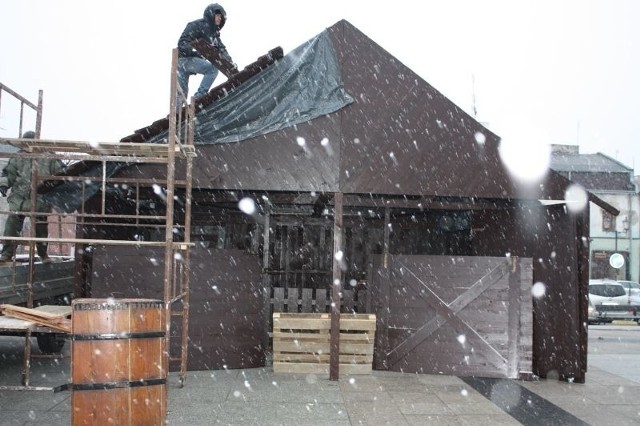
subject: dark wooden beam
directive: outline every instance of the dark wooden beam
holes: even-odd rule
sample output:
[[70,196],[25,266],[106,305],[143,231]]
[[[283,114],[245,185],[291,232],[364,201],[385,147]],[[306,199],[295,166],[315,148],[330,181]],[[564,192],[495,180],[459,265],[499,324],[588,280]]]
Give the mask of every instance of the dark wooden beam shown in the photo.
[[[264,348],[269,347],[269,333],[273,331],[268,327],[272,323],[270,305],[270,298],[272,284],[270,274],[262,272],[261,277],[262,277],[263,305],[263,320],[264,330],[262,342]],[[264,217],[264,222],[262,235],[264,251],[263,250],[262,265],[263,271],[269,270],[270,250],[270,238],[271,234],[270,230],[271,224],[269,211]]]
[[519,371],[518,365],[519,361],[520,345],[519,337],[521,330],[520,322],[522,301],[521,296],[522,291],[520,285],[522,279],[521,275],[521,266],[518,257],[512,256],[508,261],[510,262],[508,274],[508,284],[509,282],[508,297],[509,302],[508,306],[507,349],[507,373],[508,377],[518,377]]
[[401,209],[413,209],[428,210],[432,209],[461,210],[475,210],[502,209],[516,200],[505,199],[486,199],[467,197],[438,197],[406,196],[392,196],[381,194],[376,194],[364,196],[362,195],[353,194],[345,196],[345,205],[352,207],[386,208]]
[[577,274],[577,285],[578,293],[577,297],[578,305],[578,320],[579,332],[578,345],[579,343],[577,366],[578,374],[574,377],[574,381],[578,383],[584,383],[587,369],[588,337],[588,301],[589,297],[588,292],[590,249],[589,227],[590,219],[590,213],[589,208],[585,208],[583,212],[575,217],[572,221],[575,227],[576,236],[575,240],[576,248]]
[[340,296],[342,285],[342,276],[341,257],[337,255],[342,251],[342,239],[343,225],[342,221],[343,203],[343,193],[336,193],[334,198],[335,208],[334,224],[333,277],[331,288],[331,317],[330,352],[330,380],[335,381],[339,380],[340,322]]

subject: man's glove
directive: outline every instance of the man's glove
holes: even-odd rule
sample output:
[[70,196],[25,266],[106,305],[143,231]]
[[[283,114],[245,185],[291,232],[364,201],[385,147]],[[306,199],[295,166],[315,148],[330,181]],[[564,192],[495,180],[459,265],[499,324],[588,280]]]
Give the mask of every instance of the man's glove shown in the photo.
[[4,198],[6,195],[8,190],[8,186],[3,185],[1,186],[0,187],[0,193]]

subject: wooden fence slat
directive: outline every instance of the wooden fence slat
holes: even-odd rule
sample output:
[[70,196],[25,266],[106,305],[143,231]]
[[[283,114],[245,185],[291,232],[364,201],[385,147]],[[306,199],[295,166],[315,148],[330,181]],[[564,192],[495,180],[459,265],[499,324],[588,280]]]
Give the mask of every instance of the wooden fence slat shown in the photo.
[[282,287],[275,287],[274,290],[273,311],[274,312],[283,312],[284,310],[284,295],[285,289]]
[[323,289],[316,289],[316,305],[315,312],[320,313],[326,313],[327,311],[327,290]]
[[354,312],[355,303],[354,302],[354,290],[352,290],[346,289],[342,291],[343,298],[342,299],[342,307],[345,312]]
[[357,293],[357,297],[356,308],[358,313],[370,313],[370,303],[368,303],[369,299],[369,293],[366,288],[360,288]]
[[[327,290],[323,289],[315,289],[316,295],[314,299],[313,294],[314,289],[308,288],[299,289],[295,288],[287,289],[277,286],[273,288],[273,298],[269,301],[273,308],[270,312],[311,313],[326,313],[328,296]],[[367,290],[346,290],[343,292],[342,313],[355,313],[364,314],[368,313],[366,308],[367,304],[368,294]],[[301,294],[301,298],[297,297]],[[287,308],[285,311],[285,304]]]
[[312,295],[313,293],[313,289],[309,288],[303,288],[302,291],[302,295],[301,312],[304,313],[310,313],[312,312],[313,304],[313,299]]
[[292,313],[298,313],[298,289],[296,288],[288,288],[287,307],[287,312]]

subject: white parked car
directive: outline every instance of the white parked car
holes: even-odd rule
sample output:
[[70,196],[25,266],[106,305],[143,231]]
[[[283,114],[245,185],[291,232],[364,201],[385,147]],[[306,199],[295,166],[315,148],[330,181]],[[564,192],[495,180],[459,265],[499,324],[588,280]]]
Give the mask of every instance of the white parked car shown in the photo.
[[625,290],[630,297],[630,304],[635,305],[640,303],[640,284],[636,282],[632,281],[621,280],[617,280],[618,283],[622,284]]
[[588,315],[588,324],[596,324],[600,322],[599,317],[598,319],[599,314],[595,309],[595,308],[589,298]]
[[[590,322],[610,322],[615,319],[632,319],[638,321],[640,317],[640,294],[634,294],[633,291],[627,291],[624,285],[618,281],[607,279],[594,279],[589,281],[589,301],[597,313],[597,321],[590,318]],[[636,307],[629,307],[629,305],[636,305]],[[628,307],[630,308],[622,308],[622,306]]]

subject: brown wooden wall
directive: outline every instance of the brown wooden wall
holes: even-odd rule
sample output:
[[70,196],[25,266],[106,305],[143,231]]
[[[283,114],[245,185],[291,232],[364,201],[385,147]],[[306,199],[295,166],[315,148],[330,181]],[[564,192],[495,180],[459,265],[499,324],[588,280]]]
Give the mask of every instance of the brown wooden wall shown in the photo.
[[[313,294],[331,288],[332,217],[315,218],[309,215],[271,216],[268,248],[263,245],[264,223],[235,219],[241,213],[231,208],[222,215],[199,215],[192,228],[196,231],[192,283],[192,300],[198,301],[192,307],[191,336],[193,343],[189,368],[220,368],[224,365],[261,365],[268,342],[270,300],[276,302],[275,288],[281,288],[285,299],[296,297],[300,308],[308,301],[303,291],[310,288]],[[432,210],[392,209],[388,248],[390,255],[441,255],[493,257],[532,257],[534,282],[545,284],[545,293],[533,301],[533,325],[532,371],[542,377],[572,378],[582,382],[586,368],[586,322],[587,290],[583,264],[588,266],[588,258],[583,258],[586,244],[588,254],[588,219],[567,214],[562,205],[544,206],[538,203],[509,203],[501,202],[484,209],[473,208],[472,204],[457,203],[458,208]],[[121,247],[107,252],[95,251],[92,278],[95,294],[161,298],[162,259],[157,255],[156,265],[150,265],[151,256],[130,257]],[[375,256],[383,254],[385,232],[384,209],[364,209],[362,214],[346,216],[344,223],[345,288],[355,285],[366,288],[371,277],[366,274]],[[224,309],[230,310],[219,320],[224,326],[237,331],[237,342],[228,339],[211,324]],[[227,283],[229,279],[238,283],[233,288],[215,287],[224,294],[216,297],[212,282]],[[240,350],[240,336],[255,343],[246,346],[246,351]],[[371,303],[380,303],[369,293]],[[208,353],[196,359],[195,352]],[[225,297],[226,305],[215,305]],[[199,233],[201,228],[215,231]],[[255,304],[266,307],[261,312]],[[217,351],[214,362],[211,351]]]
[[[189,346],[188,370],[251,368],[265,366],[264,348],[262,344],[263,334],[264,299],[260,278],[260,268],[257,257],[240,250],[216,250],[194,249],[191,254]],[[93,268],[91,278],[91,296],[100,298],[107,297],[144,297],[162,299],[163,277],[163,252],[158,250],[116,247],[96,247],[93,256]],[[174,318],[172,322],[172,334],[171,349],[173,355],[179,352],[180,318]]]
[[588,254],[588,217],[570,215],[563,205],[543,206],[531,206],[480,212],[474,217],[474,228],[479,229],[474,240],[474,255],[504,256],[507,252],[514,256],[534,258],[533,269],[534,283],[541,282],[546,292],[533,300],[534,316],[533,372],[541,377],[557,377],[563,379],[573,379],[578,382],[584,381],[586,369],[587,316],[588,274],[584,275],[583,267],[588,269],[588,257],[583,257],[584,249]]

